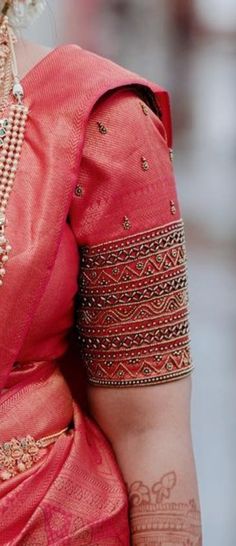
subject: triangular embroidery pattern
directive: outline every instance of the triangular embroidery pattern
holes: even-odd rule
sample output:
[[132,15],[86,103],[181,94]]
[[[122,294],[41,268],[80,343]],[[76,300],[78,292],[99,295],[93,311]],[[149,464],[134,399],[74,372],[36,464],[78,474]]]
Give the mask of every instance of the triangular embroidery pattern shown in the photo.
[[[151,276],[180,265],[185,261],[185,250],[182,248],[177,248],[168,252],[162,250],[157,256],[155,255],[147,259],[140,260],[124,267],[120,266],[111,268],[110,266],[104,269],[96,271],[92,271],[86,270],[84,273],[84,285],[90,283],[90,288],[100,286],[104,287],[119,283],[124,283],[133,280],[137,280],[146,276]],[[94,295],[97,294],[95,290]]]
[[87,367],[89,380],[95,384],[120,386],[125,385],[154,383],[171,380],[191,372],[192,366],[189,344],[188,295],[186,269],[186,255],[183,223],[180,221],[127,239],[111,242],[82,250],[81,288],[78,304],[76,325],[82,357]]

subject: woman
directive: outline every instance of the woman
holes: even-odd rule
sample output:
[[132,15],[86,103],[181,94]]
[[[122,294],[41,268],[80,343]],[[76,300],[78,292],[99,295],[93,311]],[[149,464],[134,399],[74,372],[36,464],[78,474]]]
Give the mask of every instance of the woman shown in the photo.
[[[186,266],[183,226],[176,191],[172,162],[171,122],[168,93],[155,84],[75,45],[65,45],[48,52],[40,46],[16,40],[13,30],[43,7],[42,0],[1,1],[1,25],[0,29],[1,139],[0,267],[2,327],[0,333],[1,391],[0,422],[0,540],[2,545],[97,545],[201,545],[201,533],[199,503],[190,429],[190,376],[192,367],[189,347]],[[83,364],[87,372],[86,384],[80,372]]]

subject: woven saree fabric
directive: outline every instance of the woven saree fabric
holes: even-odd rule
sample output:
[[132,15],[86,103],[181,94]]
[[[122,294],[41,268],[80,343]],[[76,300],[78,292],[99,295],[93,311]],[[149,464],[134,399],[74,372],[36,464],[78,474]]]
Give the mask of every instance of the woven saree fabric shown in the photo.
[[[73,45],[66,45],[56,49],[31,70],[23,81],[29,116],[13,191],[9,203],[7,232],[12,248],[0,302],[3,326],[0,332],[0,545],[8,546],[130,546],[127,490],[109,441],[78,400],[89,383],[110,388],[144,388],[185,377],[192,369],[189,341],[188,300],[184,228],[177,196],[172,159],[172,140],[169,98],[167,91],[103,58]],[[79,373],[80,369],[86,371],[85,385]]]

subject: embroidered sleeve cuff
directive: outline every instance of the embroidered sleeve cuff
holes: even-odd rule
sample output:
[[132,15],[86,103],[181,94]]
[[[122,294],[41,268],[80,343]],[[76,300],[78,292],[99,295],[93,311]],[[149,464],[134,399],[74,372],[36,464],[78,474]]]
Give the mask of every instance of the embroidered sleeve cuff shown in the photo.
[[95,385],[125,387],[137,385],[149,385],[176,380],[192,372],[192,368],[189,340],[188,301],[185,242],[183,222],[181,220],[166,226],[123,239],[91,247],[83,247],[81,253],[81,283],[76,325],[81,353],[87,369],[89,382]]

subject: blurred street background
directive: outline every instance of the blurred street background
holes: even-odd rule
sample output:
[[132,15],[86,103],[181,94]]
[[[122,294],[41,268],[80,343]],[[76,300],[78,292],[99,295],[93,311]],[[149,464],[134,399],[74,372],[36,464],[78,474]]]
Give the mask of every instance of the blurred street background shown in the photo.
[[174,129],[174,165],[186,228],[191,304],[192,349],[196,368],[193,377],[193,435],[199,480],[204,530],[204,546],[235,546],[236,492],[236,438],[235,434],[236,416],[236,279],[236,112],[236,0],[128,0],[48,0],[49,8],[27,34],[28,38],[52,46],[65,42],[75,43],[108,57],[136,72],[156,81],[170,91]]

